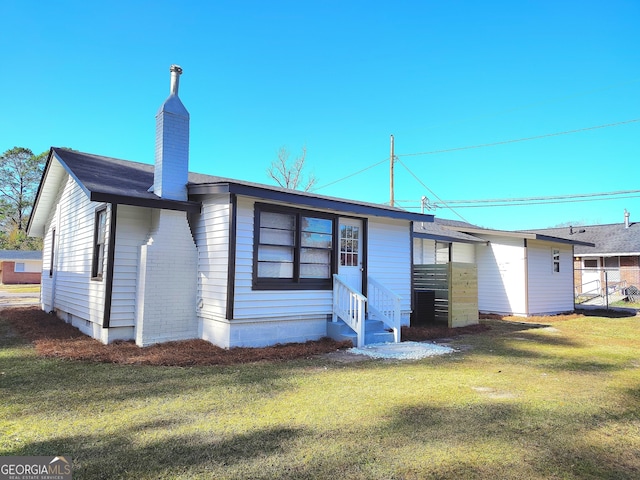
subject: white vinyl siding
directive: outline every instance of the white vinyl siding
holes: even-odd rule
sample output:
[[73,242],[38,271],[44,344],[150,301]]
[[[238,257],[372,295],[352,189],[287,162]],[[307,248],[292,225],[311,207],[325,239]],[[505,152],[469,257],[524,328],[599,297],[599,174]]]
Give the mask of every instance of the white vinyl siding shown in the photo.
[[411,244],[411,227],[409,221],[399,221],[385,220],[378,218],[370,218],[368,225],[368,275],[378,281],[401,297],[401,309],[403,313],[403,321],[408,321],[408,317],[411,307],[411,277],[412,265],[410,248]]
[[[54,216],[48,224],[44,251],[46,264],[49,266],[51,233],[52,227],[56,228],[56,258],[54,264],[55,289],[53,290],[48,275],[44,275],[43,298],[53,298],[54,303],[47,308],[66,313],[101,326],[104,309],[104,297],[105,281],[91,281],[91,274],[94,234],[95,210],[105,205],[90,201],[74,180],[67,176]],[[107,239],[110,234],[110,207],[107,207]],[[108,257],[108,247],[105,251],[105,262]]]
[[476,257],[478,269],[478,307],[481,312],[521,315],[527,315],[526,302],[525,269],[524,242],[523,238],[498,237],[488,235],[483,237],[490,241],[488,245],[483,244],[476,246]]
[[198,251],[198,297],[200,304],[199,315],[208,318],[224,319],[226,315],[228,271],[229,239],[229,222],[230,208],[228,195],[213,195],[203,199],[201,213],[194,216],[191,222]]
[[[435,240],[414,238],[413,243],[413,261],[415,265],[427,265],[436,263],[436,244]],[[451,243],[453,262],[468,263],[475,263],[475,244],[465,243]],[[437,263],[447,263],[448,253],[443,256],[443,261]]]
[[[539,241],[529,240],[527,245],[528,269],[529,315],[535,315],[552,314],[570,311],[574,310],[573,275],[573,256],[572,247],[568,245]],[[553,265],[553,251],[559,251],[559,272],[554,272]]]
[[114,275],[112,289],[112,298],[110,322],[110,328],[121,327],[133,327],[135,323],[137,281],[140,245],[146,241],[151,224],[151,209],[120,205],[117,209],[117,228],[114,263]]
[[429,239],[413,238],[413,261],[415,265],[426,265],[435,264],[435,241]]
[[455,243],[455,241],[452,245],[453,252],[452,253],[452,261],[460,263],[475,263],[475,245],[468,243]]

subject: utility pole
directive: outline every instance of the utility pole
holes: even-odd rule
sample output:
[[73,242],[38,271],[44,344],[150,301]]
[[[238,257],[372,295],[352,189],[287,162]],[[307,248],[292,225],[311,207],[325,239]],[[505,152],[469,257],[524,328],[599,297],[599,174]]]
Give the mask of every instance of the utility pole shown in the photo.
[[390,137],[390,206],[394,207],[394,162],[395,158],[394,151],[394,137],[392,134]]

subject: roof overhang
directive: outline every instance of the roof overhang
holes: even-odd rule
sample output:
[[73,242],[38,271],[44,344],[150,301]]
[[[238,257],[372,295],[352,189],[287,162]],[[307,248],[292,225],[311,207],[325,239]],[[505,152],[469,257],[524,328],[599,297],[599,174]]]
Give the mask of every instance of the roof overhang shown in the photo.
[[366,215],[420,222],[433,222],[433,215],[428,215],[410,212],[394,208],[329,197],[319,196],[291,190],[282,190],[266,188],[254,185],[226,181],[224,182],[189,184],[189,195],[225,194],[233,194],[266,200],[286,203],[319,209],[325,209],[359,215]]
[[129,196],[117,195],[106,192],[94,192],[90,193],[89,197],[91,201],[133,206],[151,208],[189,212],[190,213],[199,213],[202,205],[198,202],[171,200],[159,198],[145,198]]
[[440,234],[430,233],[414,232],[412,237],[417,238],[426,239],[444,242],[476,244],[477,243],[486,243],[486,240],[478,238],[473,239],[469,238],[462,238]]
[[444,225],[443,228],[456,231],[479,235],[488,235],[535,240],[574,245],[580,245],[592,247],[596,245],[592,243],[575,240],[572,240],[529,232],[519,232],[496,230],[492,230],[480,228],[448,226]]

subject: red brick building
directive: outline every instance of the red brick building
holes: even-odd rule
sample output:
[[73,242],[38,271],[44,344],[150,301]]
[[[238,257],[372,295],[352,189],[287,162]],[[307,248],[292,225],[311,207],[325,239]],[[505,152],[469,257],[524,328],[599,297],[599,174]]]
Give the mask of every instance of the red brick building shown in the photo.
[[41,280],[42,270],[42,251],[27,251],[5,250],[0,250],[0,284],[39,284]]

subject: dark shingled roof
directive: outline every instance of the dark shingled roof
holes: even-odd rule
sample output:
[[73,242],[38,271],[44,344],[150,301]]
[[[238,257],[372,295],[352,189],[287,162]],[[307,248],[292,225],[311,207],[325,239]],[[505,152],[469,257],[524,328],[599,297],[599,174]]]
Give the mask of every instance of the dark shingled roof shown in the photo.
[[[433,223],[414,223],[414,236],[418,238],[426,238],[438,241],[468,243],[484,243],[487,241],[469,234],[446,228],[444,228],[445,225],[452,226],[459,226],[459,222],[439,218],[435,217]],[[467,226],[472,226],[469,224],[464,224]]]
[[[101,201],[148,207],[192,211],[199,211],[200,203],[196,201],[181,201],[162,199],[149,190],[154,183],[154,166],[152,165],[79,152],[62,148],[52,148],[52,152],[70,174],[80,185],[93,201]],[[433,222],[433,215],[423,215],[384,205],[326,196],[256,183],[190,172],[188,179],[188,192],[191,199],[196,195],[212,193],[231,193],[319,208],[333,209],[339,211],[374,215],[423,222]]]
[[556,236],[546,232],[528,231],[510,231],[490,229],[476,226],[464,221],[435,218],[434,225],[426,225],[423,229],[418,225],[414,223],[414,236],[437,240],[457,242],[487,242],[483,235],[490,235],[505,236],[534,239],[538,240],[577,245],[584,242],[584,240],[573,238],[567,238]]
[[69,173],[87,193],[93,201],[106,201],[133,205],[182,210],[199,210],[198,204],[193,202],[184,202],[173,200],[162,199],[149,190],[154,181],[153,165],[146,164],[79,152],[61,148],[52,148],[52,151],[58,159],[66,168]]
[[623,223],[616,224],[577,226],[531,230],[530,231],[567,239],[578,240],[585,242],[593,243],[596,247],[589,247],[578,245],[575,248],[575,255],[591,256],[624,255],[640,255],[640,223],[631,223],[627,229]]

